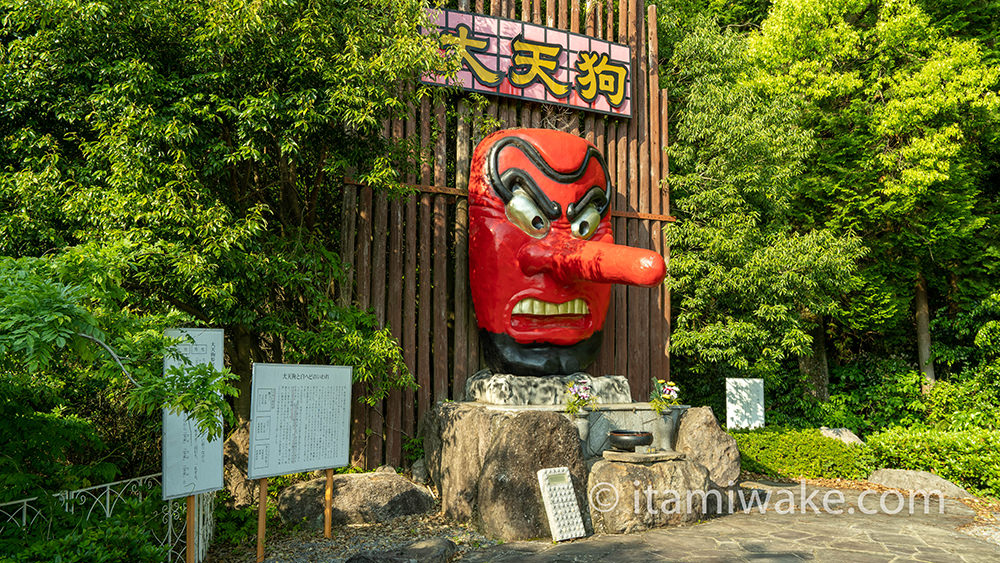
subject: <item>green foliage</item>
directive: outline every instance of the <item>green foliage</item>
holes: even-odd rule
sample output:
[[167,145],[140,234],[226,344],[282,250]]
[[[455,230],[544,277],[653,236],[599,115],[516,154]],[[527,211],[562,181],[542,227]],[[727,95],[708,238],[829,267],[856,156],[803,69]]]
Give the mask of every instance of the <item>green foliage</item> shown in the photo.
[[[695,401],[721,408],[724,377],[764,377],[768,391],[768,419],[801,426],[830,421],[864,431],[921,421],[934,408],[920,396],[914,377],[914,282],[920,274],[928,280],[935,357],[940,380],[953,382],[990,368],[987,351],[1000,340],[1000,316],[993,305],[1000,268],[1000,225],[997,212],[1000,144],[1000,68],[996,64],[994,3],[925,3],[928,13],[912,0],[778,0],[757,29],[731,25],[738,12],[696,2],[661,6],[661,52],[670,56],[663,83],[672,95],[671,189],[677,223],[666,229],[671,246],[670,279],[677,315],[671,344],[677,378]],[[806,398],[796,360],[811,355],[817,326],[823,329],[831,366],[829,403]]]
[[86,459],[74,464],[66,462],[81,452],[100,450],[103,444],[92,424],[80,416],[66,413],[66,407],[57,393],[36,378],[18,373],[0,371],[0,502],[16,500],[43,489],[71,489],[84,487],[111,479],[116,471],[114,466],[99,459]]
[[18,363],[23,363],[29,372],[36,372],[50,367],[63,350],[71,347],[87,355],[84,335],[99,338],[103,336],[97,328],[95,319],[83,305],[84,291],[82,287],[62,284],[39,273],[34,267],[34,261],[26,259],[16,260],[0,256],[0,364],[9,368]]
[[798,430],[770,426],[762,429],[730,432],[737,442],[741,456],[741,469],[747,471],[779,478],[832,478],[861,479],[866,478],[870,471],[870,462],[863,447],[848,445],[840,441],[823,436],[816,429]]
[[959,484],[974,494],[1000,497],[1000,435],[995,430],[977,429],[950,432],[924,428],[910,428],[894,427],[868,437],[867,444],[874,461],[874,467],[882,467],[930,471]]
[[[108,317],[95,315],[87,308],[91,294],[84,286],[70,286],[56,280],[59,275],[53,260],[0,258],[0,345],[0,368],[7,376],[0,393],[5,396],[3,421],[0,425],[0,442],[8,453],[0,459],[0,482],[7,500],[27,495],[39,487],[77,488],[94,483],[94,479],[111,480],[118,469],[104,457],[105,441],[118,429],[129,427],[127,419],[139,413],[156,414],[163,408],[188,412],[202,429],[217,437],[222,431],[221,414],[233,415],[223,395],[236,392],[226,381],[231,375],[217,374],[205,366],[178,368],[165,376],[161,371],[163,350],[168,342],[148,325],[133,335],[134,341],[118,341],[130,357],[122,361],[102,340],[110,337],[98,326]],[[136,434],[155,442],[159,416],[136,416],[150,426]],[[103,419],[100,427],[90,422],[109,409],[127,420]],[[130,384],[138,385],[129,396],[113,398],[116,390]],[[150,449],[140,444],[137,452]],[[125,399],[133,412],[126,412]],[[125,329],[122,322],[114,328]]]
[[927,407],[927,424],[937,429],[953,431],[970,431],[980,429],[996,431],[1000,430],[1000,366],[995,364],[974,372],[967,372],[951,381],[938,381],[927,395],[925,400]]
[[[401,88],[428,72],[451,72],[455,62],[441,56],[435,36],[422,33],[425,3],[419,0],[267,0],[251,3],[229,0],[113,0],[101,3],[66,0],[0,2],[0,218],[0,370],[18,379],[15,401],[41,409],[19,415],[52,429],[39,428],[38,447],[3,465],[4,478],[60,487],[84,478],[55,478],[58,467],[101,457],[143,472],[157,445],[159,407],[191,411],[212,434],[219,433],[220,392],[242,391],[234,403],[241,418],[248,416],[250,361],[352,364],[366,402],[376,403],[392,389],[415,385],[389,332],[368,313],[336,300],[337,288],[349,282],[338,256],[340,222],[344,176],[397,192],[403,172],[394,163],[418,159],[414,143],[383,138],[382,122],[406,114],[429,90]],[[162,351],[171,344],[162,330],[179,326],[212,326],[226,329],[226,354],[239,382],[201,367],[171,380],[162,376]],[[35,385],[51,389],[52,399],[43,405],[24,398]],[[130,449],[147,462],[132,464],[124,457]],[[6,444],[21,439],[14,433],[0,436]],[[121,367],[103,344],[120,356]],[[51,452],[51,466],[39,461]]]
[[793,95],[801,113],[799,123],[813,131],[817,143],[809,158],[793,204],[793,214],[800,223],[858,234],[868,250],[857,274],[859,278],[839,324],[844,344],[863,345],[873,333],[894,336],[874,346],[912,342],[909,316],[917,274],[923,274],[937,291],[947,291],[956,301],[966,296],[943,289],[950,275],[962,280],[959,290],[970,297],[980,296],[989,272],[996,268],[993,186],[984,180],[988,159],[983,158],[996,137],[1000,68],[985,64],[978,44],[944,35],[918,7],[908,0],[842,2],[829,0],[777,1],[760,32],[749,37],[748,46],[756,66],[766,73],[760,82],[771,95]]
[[858,240],[827,229],[795,229],[789,218],[791,199],[806,156],[815,143],[808,132],[797,124],[798,112],[790,98],[764,95],[752,77],[755,72],[739,35],[720,32],[713,22],[704,20],[675,48],[672,63],[678,88],[684,98],[674,122],[675,142],[671,151],[672,182],[679,220],[665,230],[672,249],[668,282],[675,294],[678,316],[673,328],[672,349],[699,378],[709,372],[724,375],[769,376],[780,371],[783,360],[808,352],[817,317],[838,312],[838,299],[852,287],[854,263],[862,254]]
[[423,458],[425,453],[423,443],[423,436],[418,436],[414,438],[403,435],[403,441],[402,448],[407,466],[411,465],[415,462]]
[[137,411],[152,414],[164,409],[174,414],[184,413],[196,422],[197,431],[206,433],[206,437],[210,442],[223,434],[223,417],[232,424],[236,422],[225,396],[237,395],[237,390],[229,382],[238,378],[227,370],[217,371],[212,365],[204,364],[191,366],[174,366],[167,370],[163,377],[148,378],[129,397],[130,407]]
[[[158,509],[162,504],[158,490],[142,500],[128,498],[120,500],[115,514],[106,519],[98,515],[89,521],[79,514],[63,512],[56,502],[50,498],[45,513],[53,515],[50,526],[36,526],[26,531],[16,526],[5,526],[0,537],[0,552],[10,554],[10,558],[2,558],[4,562],[29,563],[58,562],[75,563],[160,563],[166,559],[169,546],[160,546],[149,530],[162,526],[161,515]],[[42,504],[47,499],[39,499]]]
[[213,514],[215,521],[213,536],[213,543],[217,545],[225,545],[232,546],[249,545],[251,541],[255,539],[257,530],[257,508],[252,505],[234,509],[231,496],[224,490],[217,494],[217,504]]

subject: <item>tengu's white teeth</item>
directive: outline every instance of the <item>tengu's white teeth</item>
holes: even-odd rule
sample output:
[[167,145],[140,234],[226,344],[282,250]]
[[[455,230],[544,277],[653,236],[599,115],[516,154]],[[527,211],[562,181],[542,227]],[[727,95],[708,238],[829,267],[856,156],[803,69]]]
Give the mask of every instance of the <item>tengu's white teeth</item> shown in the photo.
[[512,314],[517,315],[530,315],[543,316],[566,315],[585,315],[589,313],[589,309],[584,300],[579,298],[563,303],[551,303],[542,301],[532,298],[527,298],[518,302],[513,309]]

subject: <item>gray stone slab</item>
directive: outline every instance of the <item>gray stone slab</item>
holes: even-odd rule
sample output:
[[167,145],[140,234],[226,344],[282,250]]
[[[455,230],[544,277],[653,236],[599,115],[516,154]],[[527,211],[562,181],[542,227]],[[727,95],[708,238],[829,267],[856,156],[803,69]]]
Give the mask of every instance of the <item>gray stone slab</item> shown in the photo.
[[636,463],[650,463],[683,460],[685,455],[675,451],[662,451],[651,453],[646,453],[630,452],[611,450],[606,450],[601,454],[605,460],[613,462]]
[[519,376],[508,374],[495,374],[483,369],[468,379],[465,388],[465,399],[470,401],[501,405],[566,405],[568,398],[567,385],[581,381],[587,383],[593,391],[598,404],[628,403],[632,401],[631,392],[626,377],[618,375],[601,376],[595,377],[585,373],[580,373],[564,376],[547,376],[543,377]]

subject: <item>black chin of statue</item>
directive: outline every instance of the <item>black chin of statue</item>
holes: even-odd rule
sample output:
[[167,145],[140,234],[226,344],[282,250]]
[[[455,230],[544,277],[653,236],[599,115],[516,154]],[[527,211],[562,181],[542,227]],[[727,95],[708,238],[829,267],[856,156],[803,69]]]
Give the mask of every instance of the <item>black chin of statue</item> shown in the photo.
[[585,370],[593,363],[601,348],[602,332],[597,330],[591,337],[572,345],[557,345],[545,343],[518,344],[510,335],[480,330],[480,337],[486,365],[494,373],[503,373],[526,376],[568,375]]

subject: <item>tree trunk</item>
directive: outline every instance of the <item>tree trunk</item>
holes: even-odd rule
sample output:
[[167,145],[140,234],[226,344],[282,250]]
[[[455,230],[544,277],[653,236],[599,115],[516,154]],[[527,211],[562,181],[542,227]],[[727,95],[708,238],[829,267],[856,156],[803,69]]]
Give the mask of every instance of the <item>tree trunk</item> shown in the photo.
[[915,299],[918,358],[921,371],[925,380],[925,384],[928,388],[935,383],[935,377],[934,368],[930,353],[931,343],[929,328],[929,309],[926,280],[922,273],[918,273],[915,291]]
[[825,325],[823,317],[819,317],[815,328],[812,332],[812,355],[799,357],[799,368],[807,384],[807,392],[821,401],[829,401],[829,373],[826,350]]
[[233,409],[238,421],[238,425],[250,420],[251,392],[251,377],[252,339],[250,333],[245,325],[237,324],[232,327],[232,352],[230,358],[230,367],[233,373],[240,377],[235,387],[239,390],[239,396],[234,400]]

